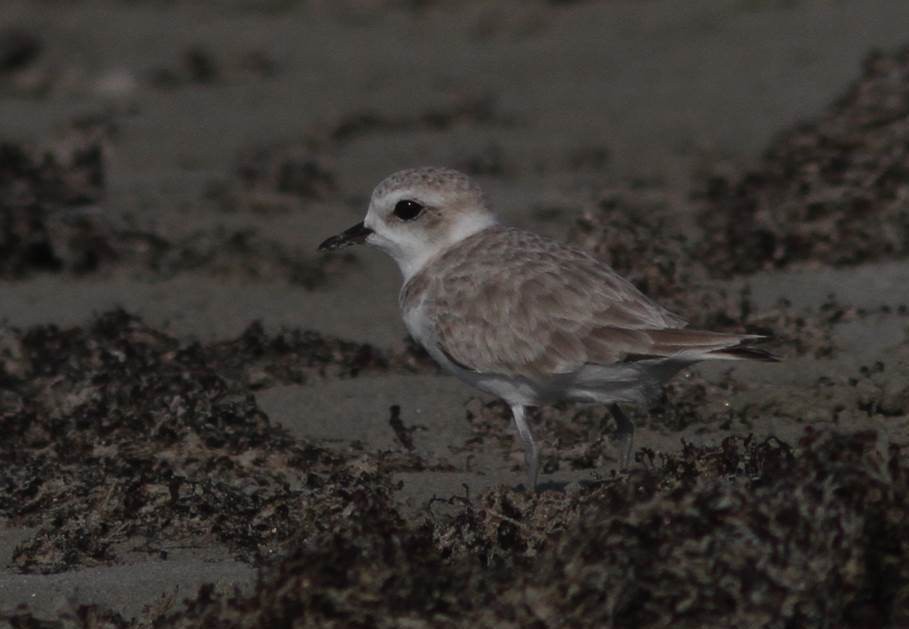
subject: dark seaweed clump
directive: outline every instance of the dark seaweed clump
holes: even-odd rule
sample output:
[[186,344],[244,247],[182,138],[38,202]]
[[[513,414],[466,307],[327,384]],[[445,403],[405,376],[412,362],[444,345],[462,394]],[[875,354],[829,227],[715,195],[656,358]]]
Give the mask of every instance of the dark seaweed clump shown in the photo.
[[738,176],[710,178],[703,192],[706,204],[699,219],[706,235],[697,252],[714,275],[748,274],[762,269],[785,267],[795,264],[846,265],[909,256],[909,46],[891,54],[876,52],[866,60],[862,77],[820,117],[784,133],[770,146],[758,167]]
[[102,146],[96,139],[86,134],[66,150],[35,152],[16,144],[0,142],[0,277],[13,277],[30,270],[69,270],[75,272],[90,272],[116,256],[107,233],[85,208],[101,199],[104,190],[105,178]]
[[903,530],[909,514],[909,484],[902,454],[896,446],[880,452],[874,434],[824,435],[808,432],[796,449],[780,441],[731,436],[713,448],[686,445],[678,455],[652,456],[652,466],[575,493],[549,492],[537,496],[496,489],[464,505],[456,515],[408,526],[381,504],[362,509],[347,530],[311,536],[280,560],[263,568],[254,594],[216,595],[207,587],[182,611],[158,617],[155,626],[379,626],[543,626],[822,627],[900,626],[908,621],[909,541]]
[[21,525],[39,528],[35,535],[16,549],[14,562],[21,570],[47,572],[116,559],[124,544],[162,550],[174,543],[222,543],[244,558],[268,555],[299,530],[317,531],[332,524],[331,515],[349,507],[356,492],[374,494],[370,500],[387,500],[386,483],[377,462],[359,452],[333,451],[293,439],[259,410],[249,387],[262,382],[303,382],[311,378],[354,376],[366,370],[385,370],[394,360],[369,347],[303,332],[288,332],[269,337],[256,325],[235,341],[211,346],[184,345],[119,310],[102,316],[91,327],[61,330],[49,325],[22,332],[7,330],[0,337],[0,462],[0,515]]
[[905,588],[909,574],[905,566],[909,542],[896,523],[906,517],[907,478],[898,448],[878,454],[873,435],[829,436],[808,435],[796,455],[777,440],[758,443],[729,438],[718,448],[686,448],[679,457],[668,457],[655,474],[646,474],[606,491],[599,508],[585,517],[542,557],[537,581],[548,590],[552,618],[570,617],[593,625],[634,626],[809,626],[880,626],[905,618]]

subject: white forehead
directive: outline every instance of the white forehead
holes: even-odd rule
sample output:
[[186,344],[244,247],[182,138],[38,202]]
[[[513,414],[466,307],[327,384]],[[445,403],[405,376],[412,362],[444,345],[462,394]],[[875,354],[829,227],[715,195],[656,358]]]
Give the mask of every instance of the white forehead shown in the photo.
[[396,201],[403,198],[414,198],[428,204],[443,204],[446,200],[467,195],[474,197],[478,205],[485,205],[482,191],[467,175],[452,169],[440,167],[423,167],[399,171],[389,176],[378,184],[372,193],[371,204],[379,204],[389,201]]

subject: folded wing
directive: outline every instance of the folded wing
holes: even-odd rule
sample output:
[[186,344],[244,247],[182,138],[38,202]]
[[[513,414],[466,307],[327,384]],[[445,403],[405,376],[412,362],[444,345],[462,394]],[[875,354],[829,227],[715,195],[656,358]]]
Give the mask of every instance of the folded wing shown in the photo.
[[[523,376],[534,380],[557,374],[572,373],[589,364],[606,364],[681,354],[688,356],[723,357],[707,355],[736,346],[748,337],[682,329],[686,322],[652,301],[607,266],[583,251],[572,249],[532,233],[498,226],[462,242],[455,251],[444,254],[412,282],[420,283],[423,307],[430,309],[439,349],[455,363],[477,372]],[[402,307],[408,298],[408,286],[402,293]]]

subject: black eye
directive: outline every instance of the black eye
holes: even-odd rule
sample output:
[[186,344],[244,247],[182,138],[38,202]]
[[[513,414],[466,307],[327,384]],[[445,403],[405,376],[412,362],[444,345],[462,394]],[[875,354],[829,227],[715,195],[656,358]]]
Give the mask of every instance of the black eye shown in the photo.
[[395,216],[405,221],[413,220],[421,213],[424,208],[424,206],[412,200],[402,200],[396,203],[394,211]]

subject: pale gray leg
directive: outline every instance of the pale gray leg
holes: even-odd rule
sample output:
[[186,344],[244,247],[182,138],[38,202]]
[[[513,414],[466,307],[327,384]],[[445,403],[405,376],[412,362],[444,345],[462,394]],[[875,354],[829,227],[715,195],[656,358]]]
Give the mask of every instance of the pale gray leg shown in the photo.
[[628,418],[621,409],[618,404],[615,403],[609,408],[617,424],[617,429],[615,433],[615,440],[617,444],[620,458],[620,463],[621,469],[625,469],[629,467],[632,462],[633,454],[633,442],[635,427],[633,421]]
[[524,447],[525,453],[525,463],[527,468],[529,488],[530,491],[536,491],[538,472],[538,452],[529,427],[525,418],[525,408],[521,405],[515,405],[511,407],[515,427]]

